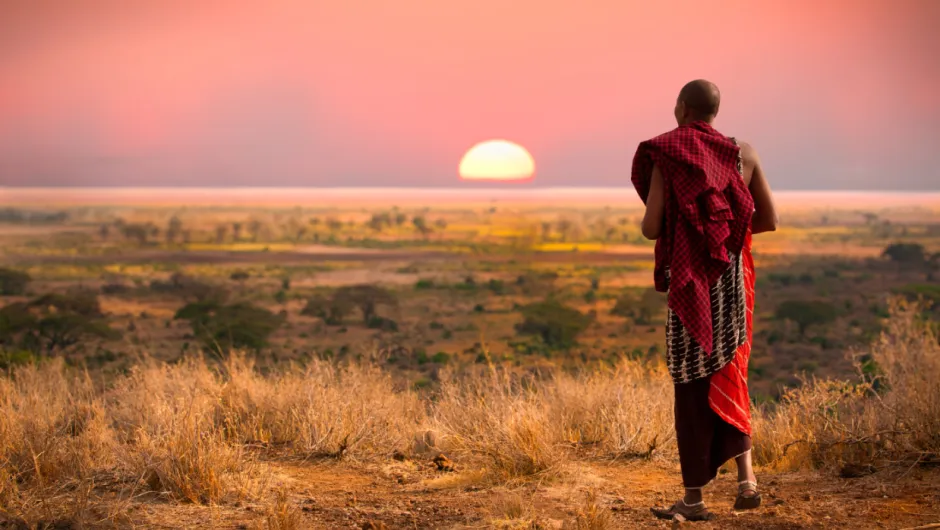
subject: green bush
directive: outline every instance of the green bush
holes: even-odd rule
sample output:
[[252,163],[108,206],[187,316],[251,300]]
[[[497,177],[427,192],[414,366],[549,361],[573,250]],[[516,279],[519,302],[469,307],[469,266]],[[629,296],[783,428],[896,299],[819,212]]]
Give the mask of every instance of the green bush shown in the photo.
[[371,329],[377,329],[388,332],[393,332],[398,331],[398,324],[393,320],[383,317],[375,315],[366,323],[367,327]]
[[91,291],[76,291],[64,294],[56,293],[44,295],[29,302],[21,302],[7,305],[0,310],[0,343],[10,346],[15,346],[36,353],[41,352],[52,353],[69,349],[90,338],[115,339],[120,336],[119,332],[109,327],[98,302],[97,295]]
[[197,302],[186,305],[177,312],[174,318],[189,321],[194,334],[206,348],[219,350],[225,352],[231,349],[240,349],[259,350],[265,346],[270,335],[282,325],[283,318],[265,309],[246,302],[227,305],[222,305],[211,302]]
[[28,273],[6,268],[0,268],[0,295],[6,296],[21,295],[25,293],[26,288],[31,280],[31,278]]
[[433,289],[435,285],[433,280],[427,279],[419,279],[415,285],[415,290],[424,290]]
[[923,246],[916,243],[894,243],[885,248],[882,255],[890,259],[895,262],[903,264],[920,264],[925,262],[927,255]]
[[789,300],[781,303],[776,309],[775,316],[779,319],[783,319],[791,321],[797,324],[801,335],[805,335],[805,332],[809,326],[814,325],[825,324],[834,321],[838,315],[838,311],[836,307],[826,302],[811,300]]
[[432,362],[439,364],[447,364],[450,360],[450,355],[445,352],[437,352],[431,359]]
[[589,316],[582,313],[555,300],[548,300],[523,306],[520,310],[523,316],[523,322],[516,325],[517,332],[521,334],[539,336],[546,345],[556,348],[568,348],[574,345],[578,336],[589,326],[593,319]]
[[658,292],[652,288],[648,288],[642,292],[639,297],[629,292],[622,295],[618,299],[611,311],[612,315],[618,316],[631,319],[636,325],[649,325],[654,323],[654,319],[666,308],[666,299],[664,294]]

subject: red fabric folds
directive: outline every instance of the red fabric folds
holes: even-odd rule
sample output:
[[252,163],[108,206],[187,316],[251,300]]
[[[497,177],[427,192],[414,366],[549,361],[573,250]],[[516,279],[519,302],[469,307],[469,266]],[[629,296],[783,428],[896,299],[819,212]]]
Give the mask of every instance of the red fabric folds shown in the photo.
[[710,408],[725,421],[749,436],[751,435],[750,406],[747,382],[747,369],[751,351],[753,328],[753,313],[755,297],[755,269],[751,249],[751,234],[748,229],[742,251],[742,261],[744,277],[746,309],[747,341],[737,348],[734,358],[711,377],[708,397]]
[[[737,169],[740,148],[733,140],[723,135],[704,122],[699,121],[678,128],[640,144],[633,160],[632,181],[644,204],[648,195],[654,165],[658,165],[665,180],[665,221],[661,237],[656,241],[654,274],[656,290],[668,293],[668,303],[691,335],[708,355],[713,351],[713,338],[709,291],[730,263],[729,254],[741,253],[754,209],[753,200]],[[665,272],[668,267],[671,277],[667,283]]]

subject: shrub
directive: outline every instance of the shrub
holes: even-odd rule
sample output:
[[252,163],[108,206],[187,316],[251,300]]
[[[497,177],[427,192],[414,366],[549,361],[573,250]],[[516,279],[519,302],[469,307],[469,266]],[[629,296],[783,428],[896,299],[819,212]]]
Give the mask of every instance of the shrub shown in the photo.
[[435,284],[434,284],[433,280],[427,279],[419,279],[415,285],[415,290],[425,290],[434,288]]
[[267,345],[267,339],[283,322],[282,317],[267,310],[246,302],[224,305],[197,302],[186,305],[177,312],[174,318],[189,321],[195,337],[202,341],[206,348],[227,351],[231,349],[243,349],[258,350]]
[[520,308],[524,321],[516,325],[517,332],[526,335],[534,335],[540,337],[545,344],[557,348],[568,348],[575,344],[577,336],[585,330],[593,319],[586,315],[555,300],[548,300],[527,305]]
[[495,294],[499,295],[504,293],[505,289],[504,281],[495,279],[490,279],[487,283],[487,289],[488,289]]
[[362,314],[364,322],[368,322],[377,316],[376,311],[379,306],[397,306],[397,300],[392,293],[380,287],[371,285],[354,285],[339,288],[334,294],[332,298],[332,306],[344,308],[351,307],[355,307],[359,308]]
[[382,317],[375,315],[366,324],[369,329],[377,329],[388,332],[393,332],[398,331],[399,328],[397,322],[388,318]]
[[108,326],[107,322],[100,309],[96,294],[90,291],[76,291],[65,294],[54,293],[42,296],[28,302],[10,304],[0,309],[0,342],[10,345],[17,344],[20,348],[35,352],[51,353],[67,350],[90,338],[111,339],[119,338],[119,333]]
[[31,280],[31,276],[27,273],[7,268],[0,268],[0,295],[6,296],[17,295],[21,295],[25,293],[26,288]]
[[665,296],[652,288],[648,288],[638,297],[631,293],[626,293],[620,296],[611,311],[611,315],[632,319],[635,324],[640,325],[649,325],[653,323],[655,318],[665,309],[666,305]]
[[882,255],[897,263],[906,264],[920,264],[925,262],[927,255],[923,246],[916,243],[895,243],[886,247],[883,251]]
[[443,352],[437,352],[431,359],[431,361],[437,364],[447,364],[450,360],[450,354]]
[[775,316],[780,319],[790,320],[798,325],[800,334],[804,335],[807,328],[811,325],[816,325],[828,323],[834,321],[838,315],[838,311],[836,307],[826,302],[810,300],[789,300],[781,303],[776,309]]

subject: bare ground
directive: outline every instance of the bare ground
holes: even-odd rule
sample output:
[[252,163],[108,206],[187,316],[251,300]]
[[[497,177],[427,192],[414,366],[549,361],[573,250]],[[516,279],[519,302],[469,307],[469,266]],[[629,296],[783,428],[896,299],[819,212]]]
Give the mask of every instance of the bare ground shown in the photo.
[[[271,477],[261,501],[230,501],[216,506],[187,505],[163,501],[152,495],[138,496],[127,505],[121,526],[152,528],[218,528],[241,529],[272,528],[270,521],[273,492],[282,492],[282,510],[297,517],[295,528],[452,528],[671,528],[673,523],[655,520],[648,511],[651,505],[666,505],[678,498],[678,465],[671,462],[575,462],[554,478],[512,486],[484,486],[472,472],[442,473],[429,463],[393,462],[370,464],[351,464],[334,462],[305,463],[270,461]],[[737,513],[730,511],[735,489],[734,473],[722,474],[706,492],[706,500],[718,519],[708,523],[684,523],[681,527],[794,529],[801,528],[911,528],[940,521],[940,469],[910,469],[893,472],[883,472],[857,479],[843,479],[832,473],[760,473],[765,506],[755,512]],[[567,526],[590,513],[592,502],[601,518],[609,519],[607,526]]]

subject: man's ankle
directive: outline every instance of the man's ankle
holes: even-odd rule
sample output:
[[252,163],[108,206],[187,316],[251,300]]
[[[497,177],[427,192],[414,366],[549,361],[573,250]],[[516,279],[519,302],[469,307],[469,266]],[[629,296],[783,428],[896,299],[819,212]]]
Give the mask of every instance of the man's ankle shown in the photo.
[[701,489],[686,489],[685,495],[682,501],[687,505],[693,505],[701,503],[703,501],[703,497]]

